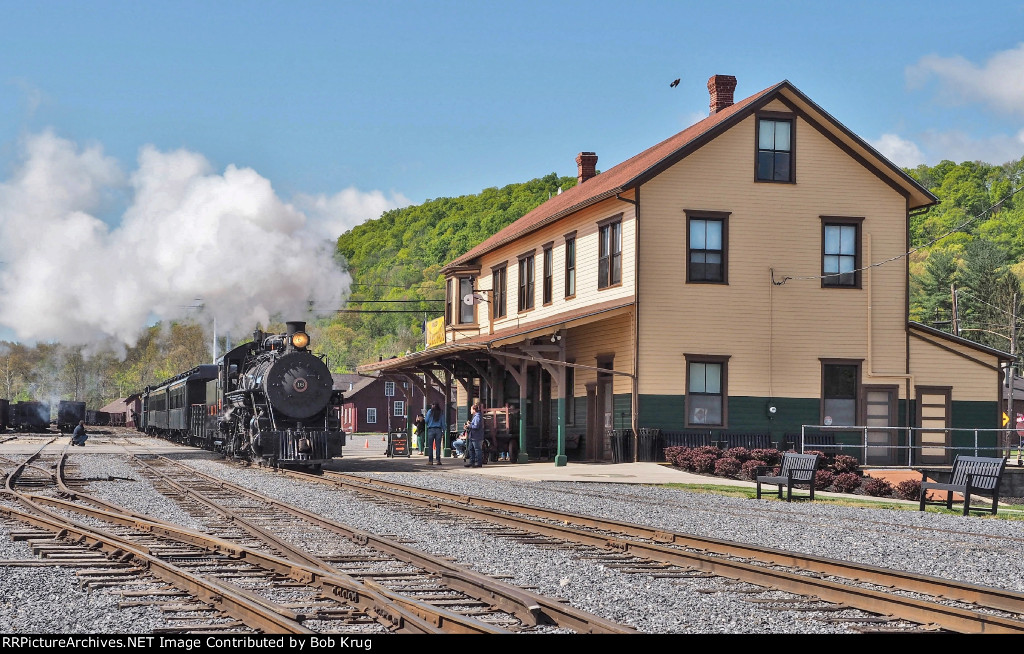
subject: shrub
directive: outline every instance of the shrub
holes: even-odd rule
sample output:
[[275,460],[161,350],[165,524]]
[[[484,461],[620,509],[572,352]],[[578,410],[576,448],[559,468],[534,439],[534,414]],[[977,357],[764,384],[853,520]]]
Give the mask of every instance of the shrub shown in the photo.
[[756,468],[763,466],[768,467],[769,465],[766,461],[755,459],[751,459],[744,462],[741,465],[739,476],[742,479],[755,480],[756,476]]
[[777,465],[781,462],[782,452],[774,449],[755,449],[750,451],[750,459],[762,461],[764,465]]
[[835,475],[834,473],[828,470],[818,470],[815,475],[815,484],[816,488],[824,490],[832,485],[834,481]]
[[752,458],[751,451],[743,447],[734,447],[726,450],[722,456],[725,458],[731,458],[736,459],[741,463],[749,460]]
[[714,471],[717,476],[720,476],[733,478],[737,477],[741,469],[741,461],[733,457],[724,457],[717,460],[714,465]]
[[818,464],[818,470],[826,469],[829,464],[829,456],[824,452],[816,450],[807,450],[803,453],[806,454],[811,455],[815,454],[819,455]]
[[676,457],[674,463],[684,470],[693,472],[695,469],[694,459],[695,451],[693,448],[688,448],[682,447]]
[[692,457],[692,461],[695,471],[699,473],[712,473],[715,469],[716,461],[719,459],[716,455],[708,453],[697,453]]
[[915,479],[910,479],[899,482],[892,491],[897,498],[908,500],[919,500],[921,489],[921,480]]
[[885,479],[869,477],[865,479],[861,487],[865,494],[875,497],[886,497],[891,495],[893,491],[893,487],[891,483]]
[[837,474],[842,473],[855,473],[859,471],[860,466],[856,458],[848,455],[837,454],[832,463],[832,468]]
[[670,446],[663,449],[664,456],[666,461],[671,463],[678,466],[677,459],[682,450],[687,449],[680,446]]
[[861,483],[861,477],[854,473],[847,472],[836,475],[832,483],[832,487],[836,492],[845,493],[851,493],[859,487]]

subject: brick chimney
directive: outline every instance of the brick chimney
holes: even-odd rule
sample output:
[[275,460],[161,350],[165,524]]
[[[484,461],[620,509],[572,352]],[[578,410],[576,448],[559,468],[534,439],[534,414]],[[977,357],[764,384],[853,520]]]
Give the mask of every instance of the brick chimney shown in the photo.
[[595,152],[582,152],[577,155],[576,161],[578,165],[578,184],[581,184],[596,175],[596,165],[598,158]]
[[729,75],[715,75],[708,79],[707,86],[710,96],[710,114],[714,114],[734,104],[733,95],[737,82],[736,77]]

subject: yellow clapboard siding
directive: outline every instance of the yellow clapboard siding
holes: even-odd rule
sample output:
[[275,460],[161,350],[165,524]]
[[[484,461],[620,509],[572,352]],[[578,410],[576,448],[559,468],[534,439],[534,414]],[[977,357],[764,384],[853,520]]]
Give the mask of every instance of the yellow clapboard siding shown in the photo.
[[[904,373],[906,357],[905,335],[906,261],[902,259],[863,274],[863,289],[821,288],[820,279],[791,279],[781,286],[772,285],[771,268],[777,280],[821,275],[821,216],[863,217],[861,254],[875,262],[905,253],[905,199],[802,120],[796,121],[796,184],[770,184],[754,182],[755,119],[751,116],[642,187],[639,225],[642,257],[639,269],[640,393],[678,393],[684,377],[684,353],[729,355],[729,395],[811,397],[820,395],[821,373],[819,358],[867,359],[868,308],[871,304],[872,362],[876,372]],[[728,285],[685,283],[686,209],[728,212]]]
[[989,365],[998,367],[998,362],[995,356],[986,354],[953,342],[932,337],[926,337],[944,347],[914,337],[910,337],[911,369],[916,384],[922,386],[953,386],[953,400],[962,401],[991,401],[999,395],[1001,374],[996,370],[982,366],[942,348],[946,347]]

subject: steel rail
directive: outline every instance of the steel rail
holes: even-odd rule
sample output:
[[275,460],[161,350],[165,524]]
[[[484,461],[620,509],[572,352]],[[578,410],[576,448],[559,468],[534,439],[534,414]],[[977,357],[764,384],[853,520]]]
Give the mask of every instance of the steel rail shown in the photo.
[[[247,547],[242,547],[246,561],[259,561],[258,566],[292,578],[301,583],[314,583],[329,587],[332,594],[351,602],[353,597],[357,598],[356,605],[367,614],[378,616],[394,627],[406,620],[433,625],[450,633],[508,633],[502,629],[444,609],[424,604],[398,595],[372,582],[356,580],[347,575],[330,569],[329,565],[308,554],[300,557],[301,561],[290,561],[284,566],[279,565],[279,556],[261,560],[262,553]],[[154,528],[148,531],[211,550],[226,553],[222,545],[228,541],[182,528],[178,525],[133,512],[93,496],[73,491],[62,485],[72,496],[98,508],[85,510],[94,517],[108,520],[115,515],[122,520],[121,524],[135,528],[149,524],[162,526],[167,532]],[[289,555],[296,549],[254,526],[251,534],[262,540],[265,534],[273,545],[282,544]],[[200,494],[179,484],[174,484],[177,491],[191,498],[203,501],[204,506],[211,506],[211,502]],[[230,520],[244,526],[252,526],[249,522],[230,512],[218,511]],[[295,577],[296,563],[301,564],[307,571]],[[237,557],[236,547],[234,543],[226,552],[228,556]],[[32,497],[40,503],[50,503],[52,498]],[[364,586],[369,591],[363,594],[356,592]],[[195,539],[196,535],[208,540],[211,544]],[[189,533],[189,538],[181,538],[180,533]],[[413,633],[430,633],[420,628]],[[77,510],[82,511],[81,505],[71,504]],[[218,480],[212,479],[221,486],[225,486]],[[185,466],[191,472],[200,474]]]
[[[488,576],[473,572],[430,555],[379,536],[338,523],[303,508],[259,494],[245,487],[212,477],[180,462],[164,458],[169,463],[186,469],[191,473],[243,495],[269,504],[334,532],[359,545],[368,546],[414,564],[440,577],[447,586],[464,594],[484,599],[504,611],[514,615],[526,624],[535,625],[549,623],[569,628],[579,633],[636,633],[635,629],[568,606],[555,599],[531,592]],[[309,474],[299,474],[302,479],[320,479]]]
[[[1017,614],[1024,614],[1024,593],[830,559],[814,557],[798,553],[676,532],[611,520],[434,490],[327,471],[323,477],[288,471],[284,473],[349,487],[356,490],[463,515],[469,514],[484,520],[539,533],[567,541],[607,548],[662,562],[694,568],[724,576],[843,604],[869,612],[891,615],[922,624],[935,623],[944,628],[967,633],[1024,633],[1024,621],[903,597],[816,578],[768,569],[764,565],[784,566],[831,576],[973,604]],[[657,542],[653,544],[580,531],[568,525],[602,530]],[[494,510],[513,511],[562,523],[546,524],[511,516],[495,514]],[[665,543],[703,551],[711,554],[694,554],[656,543]],[[723,555],[761,562],[757,565],[723,559]],[[407,493],[427,496],[416,498]]]
[[[405,608],[410,601],[397,605],[376,591],[350,579],[322,575],[319,569],[301,566],[277,557],[270,557],[243,547],[171,524],[80,505],[66,500],[25,494],[13,491],[11,484],[25,466],[42,452],[45,445],[8,478],[6,492],[40,515],[34,516],[0,505],[0,512],[14,519],[20,519],[51,531],[56,525],[58,537],[72,536],[79,541],[125,560],[134,559],[145,563],[149,571],[205,602],[244,622],[248,626],[270,633],[317,633],[299,624],[304,617],[236,587],[201,578],[162,560],[147,548],[112,534],[106,534],[50,512],[40,505],[45,504],[189,544],[267,569],[302,583],[317,583],[324,592],[356,606],[363,612],[399,631],[410,633],[438,633],[439,629]],[[497,629],[481,623],[465,625],[464,617],[438,609],[445,614],[436,618],[438,623],[453,624],[458,633],[493,633]],[[32,516],[39,520],[24,520]]]

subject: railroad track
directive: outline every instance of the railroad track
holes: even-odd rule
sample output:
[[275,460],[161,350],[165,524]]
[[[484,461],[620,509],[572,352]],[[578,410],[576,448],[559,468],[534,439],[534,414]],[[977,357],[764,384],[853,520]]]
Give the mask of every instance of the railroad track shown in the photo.
[[499,527],[490,533],[521,540],[537,539],[536,544],[583,546],[594,547],[593,560],[625,571],[662,576],[689,577],[710,574],[759,587],[763,591],[784,591],[794,596],[782,601],[768,597],[763,603],[791,604],[804,603],[821,611],[823,601],[832,609],[853,608],[870,615],[842,620],[861,624],[860,631],[905,630],[905,624],[917,625],[912,629],[975,633],[1024,633],[1024,594],[961,582],[734,542],[657,529],[650,527],[399,484],[327,471],[320,477],[297,472],[283,472],[320,483],[329,483],[404,506],[414,505],[473,519]]
[[[177,568],[168,581],[208,604],[209,609],[186,604],[189,609],[214,611],[234,619],[233,625],[249,625],[261,631],[304,633],[302,628],[328,620],[345,622],[345,632],[353,625],[377,624],[385,631],[489,633],[536,630],[546,625],[588,633],[629,633],[635,630],[565,606],[554,600],[460,568],[449,562],[438,562],[398,543],[327,521],[314,514],[226,484],[162,457],[138,463],[164,492],[205,520],[201,533],[125,509],[85,493],[80,479],[65,479],[66,451],[57,463],[40,465],[27,462],[8,478],[8,492],[30,508],[30,513],[0,507],[4,514],[43,529],[19,533],[42,556],[59,555],[63,561],[85,553],[66,549],[85,544],[91,549],[120,554],[132,546],[131,561],[151,553]],[[348,544],[348,551],[319,556],[273,532],[277,530],[309,540],[318,529],[324,541]],[[139,591],[129,603],[160,602],[164,599]],[[115,527],[82,529],[82,517]],[[79,520],[61,525],[54,518],[73,513]],[[284,587],[292,598],[289,602],[268,599],[282,594]],[[58,527],[66,532],[62,543],[52,537]],[[348,606],[324,604],[340,599],[348,601]],[[42,486],[56,492],[46,495],[38,493]],[[204,592],[196,578],[208,582]]]

